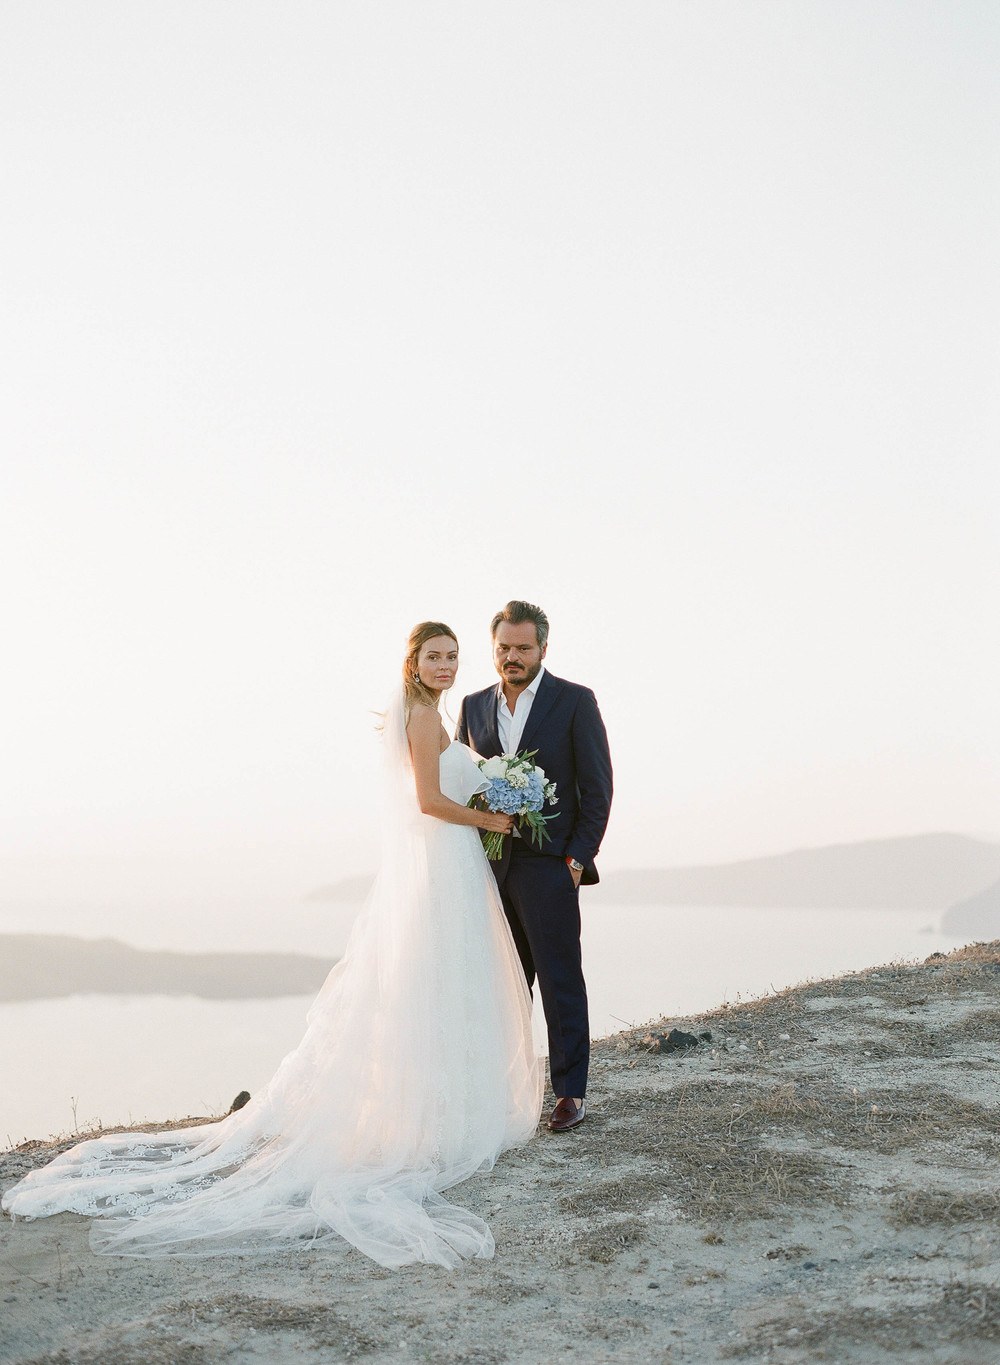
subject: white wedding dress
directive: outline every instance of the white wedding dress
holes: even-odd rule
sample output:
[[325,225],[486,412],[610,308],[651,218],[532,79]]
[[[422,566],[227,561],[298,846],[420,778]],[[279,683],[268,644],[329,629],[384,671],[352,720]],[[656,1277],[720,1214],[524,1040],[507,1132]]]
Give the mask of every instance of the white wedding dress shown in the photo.
[[[86,1140],[23,1179],[4,1196],[3,1209],[18,1219],[70,1211],[95,1217],[90,1244],[99,1253],[144,1256],[238,1254],[345,1240],[385,1267],[420,1261],[454,1267],[464,1257],[493,1255],[493,1236],[482,1218],[446,1201],[441,1192],[492,1165],[502,1151],[533,1136],[540,1116],[542,1075],[532,1042],[529,994],[477,830],[420,814],[409,768],[400,691],[386,714],[384,737],[388,783],[382,868],[341,960],[332,970],[309,1013],[304,1040],[282,1062],[270,1083],[242,1109],[213,1124],[164,1133],[119,1135]],[[470,751],[456,741],[440,755],[441,790],[462,805],[485,784]]]

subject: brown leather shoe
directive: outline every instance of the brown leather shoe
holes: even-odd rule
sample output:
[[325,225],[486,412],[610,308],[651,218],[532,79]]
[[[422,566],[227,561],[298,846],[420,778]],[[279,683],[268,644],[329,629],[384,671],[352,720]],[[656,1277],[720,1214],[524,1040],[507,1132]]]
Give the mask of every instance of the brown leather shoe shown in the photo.
[[559,1133],[567,1131],[582,1122],[586,1115],[586,1104],[584,1099],[578,1106],[572,1098],[565,1097],[558,1100],[548,1120],[548,1127],[552,1132]]

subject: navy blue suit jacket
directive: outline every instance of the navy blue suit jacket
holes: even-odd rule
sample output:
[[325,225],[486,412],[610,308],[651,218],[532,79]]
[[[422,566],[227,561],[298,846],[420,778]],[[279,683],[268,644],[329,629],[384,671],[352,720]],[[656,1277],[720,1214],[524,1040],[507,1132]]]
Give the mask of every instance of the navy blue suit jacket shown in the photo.
[[[584,864],[583,884],[599,882],[595,861],[608,821],[613,791],[612,768],[606,730],[594,694],[589,688],[557,678],[546,670],[539,683],[520,745],[521,750],[537,750],[536,762],[557,786],[558,805],[544,808],[550,840],[543,844],[543,853],[572,858]],[[456,737],[484,758],[501,754],[497,723],[497,685],[465,697],[460,708]]]

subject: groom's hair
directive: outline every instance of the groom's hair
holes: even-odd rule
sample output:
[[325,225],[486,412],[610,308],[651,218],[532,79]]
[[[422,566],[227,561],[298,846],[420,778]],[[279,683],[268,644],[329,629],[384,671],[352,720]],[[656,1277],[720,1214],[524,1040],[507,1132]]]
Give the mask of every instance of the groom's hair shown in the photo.
[[526,601],[514,599],[508,602],[504,608],[493,617],[491,624],[491,636],[495,637],[498,626],[503,622],[514,624],[529,622],[535,623],[538,646],[543,649],[546,645],[549,631],[549,621],[543,610],[537,606]]

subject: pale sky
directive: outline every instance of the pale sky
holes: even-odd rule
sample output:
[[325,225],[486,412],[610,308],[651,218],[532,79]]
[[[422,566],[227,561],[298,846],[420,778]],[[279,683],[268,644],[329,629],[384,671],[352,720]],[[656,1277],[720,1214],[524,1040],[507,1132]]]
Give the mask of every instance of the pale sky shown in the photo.
[[552,618],[550,669],[595,688],[611,734],[618,789],[602,867],[714,861],[818,843],[943,829],[1000,838],[1000,717],[995,616],[1000,593],[999,7],[967,0],[570,3],[299,3],[6,2],[0,17],[0,195],[3,199],[0,478],[4,662],[0,679],[0,900],[177,892],[299,894],[374,865],[378,759],[368,717],[395,681],[406,631],[420,618],[444,618],[461,638],[460,694],[491,682],[488,618],[511,595],[539,602]]

